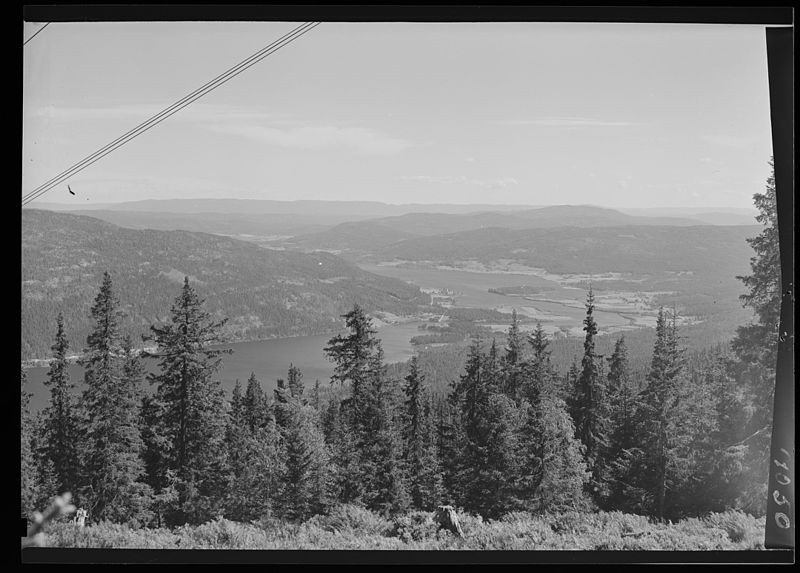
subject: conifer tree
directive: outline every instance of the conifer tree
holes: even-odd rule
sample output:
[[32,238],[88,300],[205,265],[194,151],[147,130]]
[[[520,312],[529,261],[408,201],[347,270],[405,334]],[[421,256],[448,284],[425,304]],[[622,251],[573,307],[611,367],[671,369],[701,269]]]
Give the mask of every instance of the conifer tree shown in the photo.
[[675,497],[685,486],[687,480],[692,471],[690,445],[692,437],[692,430],[688,407],[691,396],[684,371],[684,362],[678,340],[676,318],[673,313],[671,321],[662,307],[657,318],[656,335],[651,366],[647,379],[647,387],[643,390],[637,411],[636,430],[639,442],[634,450],[627,483],[635,485],[627,493],[628,497],[640,500],[638,509],[660,519],[676,515]]
[[532,511],[555,511],[582,507],[584,501],[583,488],[589,477],[583,460],[581,443],[575,436],[575,427],[555,384],[556,376],[551,366],[549,343],[540,323],[528,340],[533,354],[525,364],[524,391],[521,395],[520,408],[522,422],[519,432],[518,458],[520,467],[515,482],[520,508]]
[[77,410],[72,393],[74,385],[70,380],[67,356],[69,346],[64,327],[63,315],[59,313],[57,319],[57,330],[54,343],[51,348],[53,355],[45,383],[50,389],[50,402],[44,413],[44,434],[41,442],[42,452],[52,469],[56,489],[50,495],[59,495],[68,491],[77,496],[80,463],[78,442],[79,436]]
[[54,497],[63,493],[60,489],[58,476],[52,460],[48,454],[48,437],[47,428],[48,420],[44,411],[39,411],[32,419],[32,437],[31,446],[34,458],[35,479],[33,489],[35,494],[33,506],[37,509],[47,507],[51,504]]
[[405,377],[406,385],[404,391],[406,396],[405,407],[405,457],[409,479],[409,490],[413,506],[420,509],[431,510],[440,502],[443,492],[442,478],[437,449],[435,425],[432,418],[432,402],[424,384],[425,377],[420,372],[416,354],[411,360],[409,366],[409,374]]
[[463,445],[458,453],[455,481],[455,497],[465,509],[477,512],[488,517],[496,517],[513,508],[515,504],[513,478],[517,473],[517,434],[521,421],[518,409],[512,400],[502,392],[499,366],[494,343],[487,354],[482,354],[480,347],[480,342],[477,338],[470,347],[465,371],[453,391],[453,401],[460,411],[458,418],[463,428]]
[[152,325],[150,339],[156,343],[157,349],[151,355],[158,359],[160,373],[150,376],[151,382],[157,385],[157,398],[164,408],[160,428],[166,446],[163,452],[166,468],[175,471],[178,500],[171,519],[178,522],[201,522],[219,513],[222,501],[225,475],[224,437],[225,433],[224,397],[220,382],[213,377],[220,367],[221,355],[232,351],[211,349],[211,345],[220,342],[220,333],[225,320],[215,322],[203,308],[203,303],[186,277],[181,292],[172,306],[169,322],[161,326]]
[[384,512],[398,511],[409,503],[402,463],[402,448],[396,428],[397,382],[387,378],[382,349],[369,319],[359,306],[355,306],[344,318],[351,334],[333,337],[325,349],[326,354],[335,364],[332,381],[349,385],[349,395],[341,404],[339,410],[340,423],[333,446],[340,491],[345,500],[364,503],[369,508]]
[[611,433],[610,437],[609,456],[610,461],[608,498],[606,502],[608,507],[619,507],[624,501],[624,479],[629,470],[626,464],[627,457],[626,452],[636,445],[635,410],[637,396],[632,386],[629,367],[627,348],[623,334],[616,342],[613,353],[609,358],[608,387]]
[[151,489],[144,483],[145,467],[141,455],[143,447],[140,431],[139,408],[141,398],[139,388],[142,369],[130,346],[130,340],[122,341],[118,332],[121,313],[110,275],[106,272],[99,292],[91,309],[91,315],[95,322],[95,327],[87,338],[87,347],[80,361],[85,370],[84,378],[86,389],[83,396],[85,452],[83,497],[87,499],[93,519],[138,523],[148,520],[147,508]]
[[30,410],[30,399],[32,395],[27,389],[27,377],[24,369],[21,369],[21,517],[30,518],[36,509],[37,496],[37,485],[36,460],[33,449],[33,421]]
[[245,521],[249,514],[249,510],[252,503],[251,496],[244,478],[247,470],[249,454],[249,435],[252,430],[248,422],[245,411],[245,405],[240,381],[237,379],[233,388],[228,417],[225,440],[226,444],[229,475],[226,491],[225,510],[224,514],[230,519],[237,521]]
[[242,403],[243,413],[244,419],[249,429],[250,433],[254,433],[257,428],[265,426],[270,417],[269,404],[260,382],[256,377],[254,372],[249,376],[245,393]]
[[582,442],[588,467],[592,474],[588,487],[592,497],[599,498],[606,494],[606,466],[605,451],[608,446],[608,417],[605,386],[600,374],[594,339],[598,331],[593,315],[594,305],[594,295],[590,285],[586,303],[586,315],[583,329],[586,333],[584,343],[584,354],[574,393],[571,413],[575,424],[576,435]]
[[507,395],[513,398],[517,396],[521,379],[521,366],[523,362],[523,338],[519,330],[519,324],[517,316],[516,309],[512,309],[512,319],[506,337],[506,344],[502,360],[502,364],[503,374],[506,382],[504,390]]
[[753,198],[759,213],[755,219],[765,227],[758,236],[746,240],[755,253],[750,261],[751,274],[738,277],[749,291],[739,297],[744,305],[754,310],[755,322],[739,328],[731,346],[739,360],[737,378],[747,395],[750,416],[745,425],[745,432],[748,436],[744,461],[745,466],[744,472],[748,477],[742,501],[748,510],[762,516],[766,511],[769,448],[771,436],[782,287],[781,281],[780,248],[777,203],[773,163],[772,158],[769,163],[772,168],[764,193],[756,193]]
[[302,399],[304,388],[304,383],[302,382],[303,374],[297,367],[290,363],[290,367],[287,376],[287,384],[290,395],[294,398]]
[[385,514],[403,512],[411,502],[407,489],[405,471],[402,456],[401,422],[398,415],[399,409],[398,382],[387,375],[382,348],[379,343],[369,363],[368,389],[367,398],[361,423],[361,463],[365,485],[364,500],[367,507]]
[[331,495],[332,476],[329,467],[329,453],[322,434],[318,411],[302,401],[303,388],[302,374],[298,368],[292,365],[287,376],[289,383],[288,387],[281,387],[281,399],[276,401],[276,418],[279,422],[285,453],[285,472],[282,477],[283,482],[279,508],[283,515],[292,520],[302,520],[325,511],[332,502]]

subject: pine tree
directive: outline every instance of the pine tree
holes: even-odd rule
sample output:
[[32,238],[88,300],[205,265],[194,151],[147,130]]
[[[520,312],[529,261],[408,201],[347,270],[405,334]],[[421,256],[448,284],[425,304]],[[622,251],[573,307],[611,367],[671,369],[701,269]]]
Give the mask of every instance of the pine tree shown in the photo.
[[516,458],[518,429],[521,423],[519,411],[513,401],[501,391],[502,382],[494,343],[486,356],[481,352],[480,341],[476,339],[470,347],[464,373],[452,392],[453,403],[459,410],[458,420],[462,426],[463,436],[455,470],[455,499],[467,510],[477,512],[488,517],[497,517],[515,506],[513,479],[517,474],[517,462]]
[[369,362],[379,343],[375,337],[376,331],[372,326],[371,322],[359,305],[354,305],[353,310],[344,315],[346,326],[350,331],[348,336],[338,335],[330,339],[325,349],[326,356],[335,363],[334,372],[330,380],[342,384],[350,383],[352,396],[360,398],[360,387],[363,383],[369,368]]
[[248,464],[248,441],[249,433],[253,431],[250,426],[246,416],[241,384],[237,378],[233,389],[227,423],[225,439],[229,473],[224,514],[230,519],[237,521],[246,521],[251,503],[250,494],[243,478],[246,472]]
[[282,492],[279,507],[282,514],[292,520],[303,520],[316,514],[325,512],[332,501],[331,496],[332,476],[329,469],[329,452],[325,443],[318,412],[313,407],[303,403],[302,373],[292,364],[288,375],[289,385],[282,394],[283,400],[275,403],[281,414],[275,418],[281,421],[280,426],[285,452],[285,472],[282,477]]
[[[760,234],[747,240],[755,253],[750,262],[752,275],[736,277],[744,283],[749,292],[739,296],[744,305],[754,310],[758,322],[738,328],[736,340],[732,343],[734,350],[743,362],[756,363],[767,369],[775,369],[781,299],[781,275],[777,201],[774,174],[774,163],[770,160],[772,171],[768,179],[765,192],[754,194],[754,203],[759,212],[755,219],[765,227]],[[764,388],[761,407],[766,409],[770,406],[768,389]]]
[[594,295],[590,285],[586,305],[586,315],[583,329],[586,333],[584,343],[584,354],[574,394],[571,413],[575,424],[576,435],[582,442],[588,467],[593,475],[587,487],[594,498],[601,498],[606,492],[606,469],[607,463],[605,450],[608,446],[608,413],[605,386],[600,374],[594,338],[597,334],[597,326],[593,316],[594,304]]
[[413,356],[409,364],[409,374],[405,377],[406,385],[404,391],[406,396],[405,407],[405,456],[409,480],[409,490],[413,506],[419,509],[432,510],[440,501],[443,494],[442,476],[437,452],[436,429],[432,417],[432,402],[424,384],[425,377],[420,373],[417,356]]
[[337,463],[338,486],[344,501],[364,503],[368,508],[386,513],[400,510],[408,504],[408,495],[405,487],[401,456],[402,450],[396,426],[397,382],[387,378],[382,349],[369,319],[359,306],[355,305],[352,311],[344,316],[350,335],[338,335],[330,340],[324,352],[335,365],[332,381],[349,385],[349,395],[339,406],[339,425],[336,431],[332,450]]
[[555,383],[557,377],[552,368],[548,340],[540,323],[535,330],[528,340],[533,352],[531,358],[525,362],[524,369],[525,374],[524,391],[521,395],[520,407],[522,422],[519,432],[518,454],[519,468],[515,483],[520,508],[532,511],[557,511],[569,508],[581,508],[584,500],[583,488],[589,477],[583,460],[581,443],[575,436],[575,428]]
[[69,345],[64,328],[63,316],[60,312],[57,318],[57,330],[54,344],[52,346],[53,355],[45,384],[50,387],[50,403],[44,413],[44,433],[41,447],[52,468],[56,489],[51,495],[61,494],[68,491],[77,496],[78,477],[80,466],[78,442],[77,412],[72,393],[74,386],[70,380],[67,356]]
[[643,390],[637,412],[636,431],[639,438],[628,482],[637,484],[636,493],[630,496],[641,500],[641,510],[659,519],[676,515],[675,496],[684,487],[692,470],[690,449],[692,436],[692,431],[689,407],[691,396],[684,371],[684,362],[678,340],[676,318],[673,313],[671,322],[662,307],[658,314],[652,363],[647,380],[647,387]]
[[85,484],[82,496],[87,499],[93,519],[137,523],[148,520],[149,488],[144,482],[145,466],[141,456],[143,445],[140,432],[139,407],[141,397],[138,390],[142,369],[131,349],[129,339],[124,343],[120,340],[119,325],[120,315],[119,302],[114,292],[110,275],[106,272],[99,292],[91,309],[91,315],[95,322],[95,327],[87,338],[87,345],[80,362],[85,369],[84,379],[86,388],[82,398],[82,406],[84,413],[85,461],[84,466]]
[[365,485],[364,500],[367,507],[383,514],[397,513],[406,510],[411,501],[406,484],[405,468],[403,464],[400,421],[395,413],[399,411],[398,383],[387,375],[382,347],[378,344],[377,349],[370,360],[366,401],[360,426],[361,434],[360,445],[362,453],[361,464]]
[[749,419],[746,423],[745,430],[748,436],[744,461],[746,474],[748,478],[742,501],[748,510],[762,516],[766,511],[767,487],[775,381],[782,290],[777,203],[773,161],[769,160],[772,171],[767,181],[765,192],[754,194],[754,203],[760,214],[755,219],[765,227],[759,235],[747,240],[755,252],[750,262],[751,274],[738,277],[749,291],[740,297],[745,307],[752,308],[755,313],[756,322],[739,327],[731,346],[739,360],[737,377],[747,394],[747,400],[751,406]]
[[33,418],[32,423],[32,434],[31,447],[34,459],[35,480],[33,484],[33,490],[35,494],[32,507],[39,509],[50,506],[54,497],[63,493],[60,489],[58,476],[53,462],[48,453],[48,420],[45,412],[39,410]]
[[243,410],[243,415],[250,432],[254,433],[257,428],[265,426],[270,418],[269,404],[267,398],[264,393],[260,382],[256,377],[254,372],[251,372],[246,389],[242,404]]
[[303,375],[299,369],[290,363],[290,367],[288,371],[287,378],[288,389],[290,394],[293,398],[302,399],[304,389],[304,385],[302,381]]
[[610,437],[609,458],[611,462],[609,473],[610,480],[608,498],[606,502],[607,507],[618,507],[624,504],[624,477],[630,471],[624,462],[628,459],[625,452],[634,447],[636,442],[635,411],[637,395],[632,386],[627,350],[624,334],[616,341],[613,353],[609,359],[608,387],[611,433]]
[[170,321],[162,326],[151,326],[151,338],[157,345],[157,350],[150,355],[158,358],[160,373],[150,377],[151,382],[157,384],[157,399],[163,406],[163,415],[159,430],[164,439],[165,467],[174,471],[179,494],[172,521],[200,523],[218,514],[221,506],[226,473],[224,450],[225,419],[223,415],[224,395],[220,382],[213,377],[220,367],[221,355],[232,351],[211,349],[210,345],[220,342],[220,331],[226,320],[214,322],[203,308],[203,300],[198,296],[186,277],[180,294],[172,305]]
[[36,460],[33,449],[34,430],[33,421],[30,410],[30,399],[32,394],[27,391],[27,377],[24,369],[21,369],[21,516],[30,519],[35,509],[38,495],[37,488]]
[[320,383],[319,379],[316,379],[310,400],[310,404],[319,412],[321,412],[321,394]]
[[519,330],[519,324],[517,316],[516,309],[512,309],[512,319],[506,337],[506,344],[502,361],[503,374],[506,381],[504,390],[507,395],[513,398],[518,395],[521,378],[521,366],[523,362],[523,338]]

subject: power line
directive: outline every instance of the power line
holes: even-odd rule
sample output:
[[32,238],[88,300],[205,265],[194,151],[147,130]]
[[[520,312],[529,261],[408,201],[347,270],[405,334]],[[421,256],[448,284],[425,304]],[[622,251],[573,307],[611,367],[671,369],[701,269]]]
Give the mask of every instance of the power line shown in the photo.
[[95,162],[112,151],[153,127],[158,123],[224,83],[233,77],[285,45],[289,43],[318,24],[305,23],[234,66],[225,72],[146,121],[115,140],[39,187],[23,198],[23,206],[43,194],[69,177]]
[[318,25],[319,22],[314,23],[308,22],[291,31],[234,66],[222,74],[171,105],[167,108],[74,165],[35,189],[23,197],[22,202],[23,206],[34,200],[72,176],[156,125],[162,121],[228,81],[245,70],[301,36]]
[[47,22],[31,36],[28,40],[24,41],[23,46],[24,46],[50,24],[50,22]]

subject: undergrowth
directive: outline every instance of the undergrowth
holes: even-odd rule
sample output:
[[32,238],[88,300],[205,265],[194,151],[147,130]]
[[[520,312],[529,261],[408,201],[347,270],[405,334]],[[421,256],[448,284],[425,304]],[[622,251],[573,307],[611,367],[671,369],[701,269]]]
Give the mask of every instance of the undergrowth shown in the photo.
[[90,524],[83,528],[67,523],[53,523],[46,531],[45,545],[52,547],[175,549],[290,549],[359,550],[363,549],[446,550],[747,550],[763,549],[764,519],[735,511],[710,514],[700,518],[689,518],[673,524],[651,522],[647,517],[619,512],[541,514],[535,515],[516,511],[497,520],[484,520],[479,516],[458,512],[464,535],[462,539],[436,525],[431,512],[416,511],[393,518],[387,518],[355,505],[339,505],[326,515],[317,515],[302,523],[292,523],[270,518],[243,524],[222,518],[196,526],[186,525],[172,529],[133,529],[128,526],[105,522]]

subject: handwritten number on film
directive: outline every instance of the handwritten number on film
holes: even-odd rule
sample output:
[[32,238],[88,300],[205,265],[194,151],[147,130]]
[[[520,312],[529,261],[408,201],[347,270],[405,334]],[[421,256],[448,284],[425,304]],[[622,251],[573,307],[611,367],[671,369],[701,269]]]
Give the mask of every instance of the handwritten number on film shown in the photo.
[[[789,468],[787,464],[774,459],[773,461],[776,466],[786,470],[786,474],[780,472],[775,474],[775,479],[779,485],[785,486],[791,484],[791,478],[787,475],[789,472]],[[791,521],[787,514],[780,512],[776,512],[774,518],[777,526],[782,529],[788,529],[791,525]],[[780,506],[789,505],[789,500],[776,489],[772,493],[773,501]],[[789,458],[789,454],[785,449],[781,448],[779,450]]]

